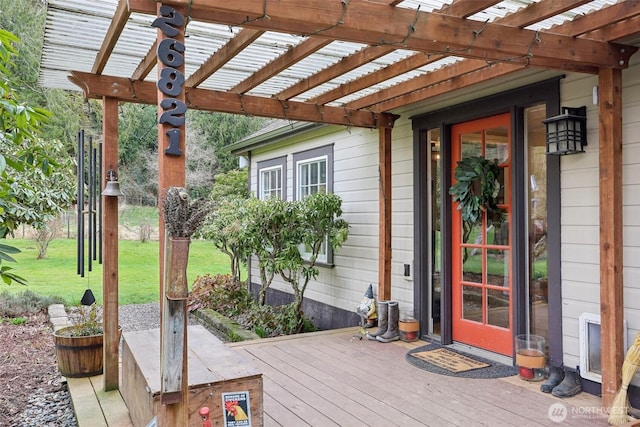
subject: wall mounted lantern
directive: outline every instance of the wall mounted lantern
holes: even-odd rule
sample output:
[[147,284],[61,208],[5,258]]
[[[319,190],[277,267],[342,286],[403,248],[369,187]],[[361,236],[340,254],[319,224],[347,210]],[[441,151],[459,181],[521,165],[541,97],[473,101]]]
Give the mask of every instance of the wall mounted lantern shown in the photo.
[[106,196],[115,197],[122,196],[123,194],[120,189],[118,180],[116,172],[113,170],[108,170],[106,177],[106,185],[102,195]]
[[542,122],[546,124],[546,154],[555,155],[562,155],[579,153],[584,152],[584,148],[587,144],[586,133],[586,106],[574,108],[566,107],[562,107],[562,114],[547,119]]

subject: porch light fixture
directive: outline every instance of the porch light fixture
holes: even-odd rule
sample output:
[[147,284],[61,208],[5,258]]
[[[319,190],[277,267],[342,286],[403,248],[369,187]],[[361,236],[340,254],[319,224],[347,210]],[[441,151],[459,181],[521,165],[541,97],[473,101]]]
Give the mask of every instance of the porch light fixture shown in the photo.
[[587,144],[586,135],[586,106],[574,108],[566,107],[562,107],[562,114],[547,119],[542,122],[546,124],[546,154],[553,155],[559,155],[574,154],[584,152],[584,148]]
[[108,170],[106,177],[106,185],[102,195],[106,196],[115,197],[122,196],[123,194],[120,189],[120,188],[116,172],[113,170]]

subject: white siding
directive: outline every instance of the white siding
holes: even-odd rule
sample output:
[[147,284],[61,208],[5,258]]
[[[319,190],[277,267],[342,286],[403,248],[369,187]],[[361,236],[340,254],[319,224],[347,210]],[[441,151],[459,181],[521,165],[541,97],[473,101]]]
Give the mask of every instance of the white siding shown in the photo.
[[[566,366],[573,367],[579,364],[578,316],[585,312],[600,313],[599,224],[598,107],[592,103],[592,89],[598,84],[597,76],[569,75],[561,81],[561,105],[566,106],[587,106],[588,147],[585,154],[566,156],[561,159],[562,292],[563,298],[563,336],[564,362]],[[623,71],[623,240],[623,266],[624,288],[624,313],[628,326],[628,344],[632,343],[640,327],[640,59],[634,55],[630,68]]]
[[[350,225],[349,237],[343,247],[334,253],[334,268],[321,267],[317,280],[310,283],[305,293],[306,298],[351,311],[356,307],[371,282],[377,295],[378,275],[378,202],[379,180],[378,131],[358,128],[345,129],[333,126],[328,126],[288,139],[282,143],[269,146],[267,150],[256,150],[251,153],[251,189],[255,195],[257,179],[257,162],[287,155],[287,200],[293,199],[293,153],[333,144],[334,156],[334,193],[342,198],[343,217]],[[401,309],[413,308],[413,282],[402,278],[403,264],[413,262],[413,199],[412,132],[409,120],[399,120],[393,130],[392,161],[392,298],[399,302]],[[291,292],[289,284],[277,279],[271,285],[273,289]],[[259,283],[257,262],[252,262],[252,282]]]

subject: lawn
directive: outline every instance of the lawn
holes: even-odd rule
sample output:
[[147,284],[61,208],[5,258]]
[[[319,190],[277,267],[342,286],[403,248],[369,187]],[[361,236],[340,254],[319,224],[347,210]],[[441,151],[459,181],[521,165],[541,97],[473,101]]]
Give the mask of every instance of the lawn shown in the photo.
[[[13,268],[15,272],[28,280],[28,286],[14,284],[7,286],[0,282],[0,290],[18,293],[28,289],[38,294],[62,297],[68,304],[78,304],[86,288],[92,289],[98,303],[102,303],[102,266],[94,260],[91,272],[85,271],[84,278],[77,274],[76,259],[76,240],[59,238],[52,241],[49,247],[46,259],[36,260],[37,246],[35,240],[25,239],[7,239],[4,243],[17,247],[23,252],[14,256],[18,263],[2,263]],[[119,304],[145,303],[158,301],[159,289],[159,250],[157,240],[144,243],[133,240],[120,240],[119,245]],[[209,242],[199,240],[191,242],[187,275],[190,285],[198,275],[224,273],[230,273],[229,258],[220,252]]]

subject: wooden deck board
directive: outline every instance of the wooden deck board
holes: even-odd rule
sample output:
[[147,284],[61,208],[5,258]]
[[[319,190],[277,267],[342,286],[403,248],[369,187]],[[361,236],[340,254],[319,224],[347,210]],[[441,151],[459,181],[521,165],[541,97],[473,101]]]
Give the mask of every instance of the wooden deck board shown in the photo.
[[[405,359],[406,351],[426,343],[422,342],[409,343],[397,342],[386,344],[352,338],[357,329],[350,329],[308,334],[298,337],[229,344],[231,348],[244,353],[264,373],[265,388],[265,426],[307,425],[316,426],[332,425],[324,419],[295,412],[299,408],[316,408],[339,425],[360,426],[514,426],[531,425],[553,427],[559,425],[548,417],[548,411],[553,403],[562,403],[569,413],[561,426],[608,426],[599,397],[582,393],[571,399],[558,399],[539,391],[539,383],[528,383],[516,377],[501,379],[465,379],[435,374],[413,367]],[[352,416],[340,420],[333,408],[337,405]]]
[[[249,367],[263,374],[264,427],[313,426],[370,427],[407,426],[465,427],[496,426],[608,426],[601,404],[600,398],[584,393],[569,399],[558,399],[539,391],[539,383],[529,383],[516,377],[500,379],[466,379],[435,374],[414,367],[405,360],[406,351],[425,342],[408,343],[398,342],[386,344],[353,338],[356,328],[331,331],[247,342],[227,344],[233,351],[240,352]],[[83,381],[70,381],[69,385],[75,395],[78,390],[88,394],[93,381],[95,395],[100,395],[101,379],[98,377]],[[560,425],[549,418],[548,411],[554,403],[560,403],[567,411],[567,417]],[[74,403],[84,412],[96,407],[94,402],[76,399]],[[109,427],[121,427],[116,419],[107,420]]]
[[118,390],[113,390],[106,392],[103,390],[104,386],[104,382],[103,375],[90,377],[91,384],[96,395],[104,416],[106,423],[109,427],[132,427],[133,425],[129,415],[128,410]]
[[94,389],[89,378],[67,378],[67,382],[70,392],[75,415],[79,427],[91,426],[100,427],[107,427],[108,425],[105,419]]

